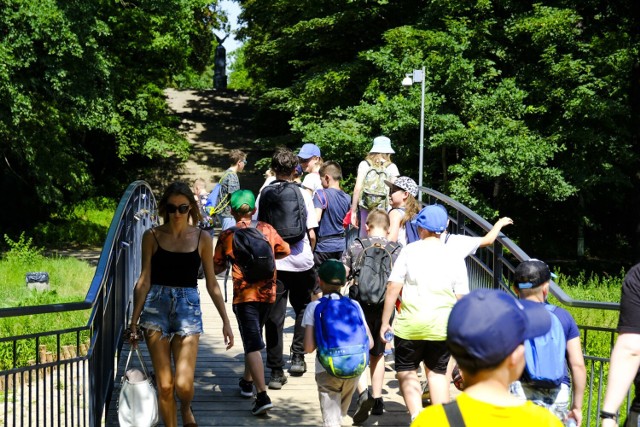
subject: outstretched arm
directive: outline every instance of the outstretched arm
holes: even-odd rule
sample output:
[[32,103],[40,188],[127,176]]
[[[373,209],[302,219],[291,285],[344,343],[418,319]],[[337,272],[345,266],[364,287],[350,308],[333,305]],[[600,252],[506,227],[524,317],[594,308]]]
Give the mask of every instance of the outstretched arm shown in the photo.
[[508,225],[513,224],[512,218],[507,217],[503,217],[498,220],[494,225],[492,229],[484,236],[483,236],[479,247],[485,247],[493,244],[501,230],[504,226]]

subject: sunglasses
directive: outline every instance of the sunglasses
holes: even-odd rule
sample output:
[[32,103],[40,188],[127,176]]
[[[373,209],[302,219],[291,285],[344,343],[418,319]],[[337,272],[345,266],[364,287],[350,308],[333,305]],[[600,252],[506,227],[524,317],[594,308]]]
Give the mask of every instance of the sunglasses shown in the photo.
[[167,213],[171,214],[175,214],[177,210],[180,214],[184,214],[188,212],[190,208],[191,207],[187,204],[182,204],[178,206],[172,204],[168,204],[167,203],[166,208]]
[[401,188],[397,187],[394,186],[389,189],[389,194],[392,194],[398,191],[402,191],[404,192],[405,190]]

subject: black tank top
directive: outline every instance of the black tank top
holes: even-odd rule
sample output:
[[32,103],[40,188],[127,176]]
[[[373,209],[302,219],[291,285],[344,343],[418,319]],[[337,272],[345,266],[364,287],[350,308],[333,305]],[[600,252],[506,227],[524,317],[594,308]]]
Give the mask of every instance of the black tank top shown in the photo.
[[198,271],[201,261],[198,249],[202,229],[198,237],[198,245],[194,251],[190,252],[171,252],[166,250],[161,247],[154,232],[152,231],[158,245],[157,251],[152,255],[151,262],[151,284],[174,287],[197,287],[197,281]]

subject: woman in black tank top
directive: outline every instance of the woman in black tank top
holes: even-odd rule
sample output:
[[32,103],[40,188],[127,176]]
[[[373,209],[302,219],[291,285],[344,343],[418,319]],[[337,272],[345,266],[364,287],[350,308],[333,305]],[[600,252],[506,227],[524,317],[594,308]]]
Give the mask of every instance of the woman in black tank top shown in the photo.
[[[162,225],[146,231],[142,241],[142,266],[140,276],[135,286],[130,341],[133,346],[138,345],[138,329],[142,330],[150,353],[157,383],[159,402],[159,411],[166,427],[177,427],[177,406],[174,395],[179,398],[183,426],[197,426],[191,406],[194,394],[194,374],[202,323],[197,277],[201,261],[206,281],[206,288],[223,321],[223,335],[228,350],[233,344],[234,339],[222,295],[214,273],[212,237],[195,226],[201,218],[195,197],[187,183],[176,182],[168,186],[158,204],[158,211],[164,220]],[[176,371],[174,377],[171,361],[172,357]]]

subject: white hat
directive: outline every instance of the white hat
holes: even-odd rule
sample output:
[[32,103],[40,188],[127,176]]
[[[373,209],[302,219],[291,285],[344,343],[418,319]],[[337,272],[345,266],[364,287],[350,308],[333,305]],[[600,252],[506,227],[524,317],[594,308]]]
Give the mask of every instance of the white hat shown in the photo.
[[379,136],[373,139],[373,145],[369,153],[387,153],[392,154],[396,152],[391,148],[391,142],[389,138],[385,136]]

